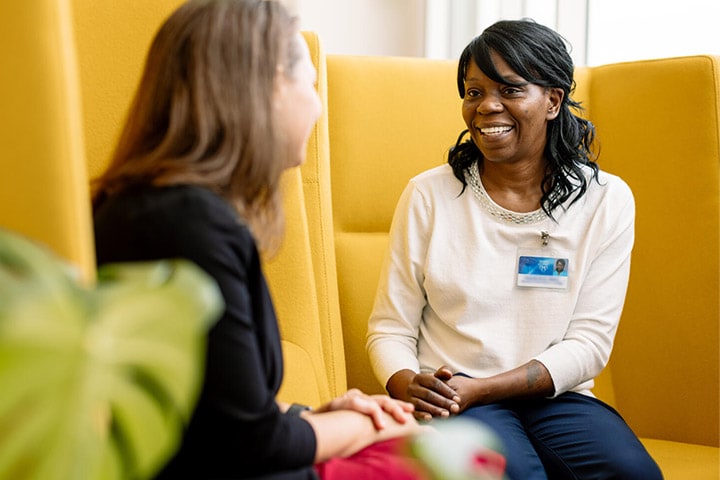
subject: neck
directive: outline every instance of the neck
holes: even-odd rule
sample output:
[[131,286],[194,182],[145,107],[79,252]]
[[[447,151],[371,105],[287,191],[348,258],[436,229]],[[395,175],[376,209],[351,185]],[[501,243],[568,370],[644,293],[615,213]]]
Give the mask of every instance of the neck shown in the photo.
[[545,162],[539,162],[532,164],[500,164],[489,162],[485,162],[482,169],[481,178],[485,190],[495,203],[511,211],[522,213],[533,211],[540,208],[540,200],[542,196],[541,184],[545,173]]

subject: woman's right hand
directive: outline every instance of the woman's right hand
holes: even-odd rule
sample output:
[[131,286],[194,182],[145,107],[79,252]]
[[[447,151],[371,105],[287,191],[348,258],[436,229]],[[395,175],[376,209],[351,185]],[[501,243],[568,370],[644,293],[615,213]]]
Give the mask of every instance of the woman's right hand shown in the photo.
[[388,417],[397,423],[403,424],[407,422],[408,417],[412,419],[413,405],[400,400],[394,399],[386,395],[368,395],[357,389],[351,389],[343,395],[335,398],[314,411],[318,413],[341,410],[351,410],[365,415],[371,418],[377,431],[385,428],[388,423]]
[[460,398],[457,394],[446,382],[452,377],[452,372],[447,368],[443,366],[433,373],[416,373],[410,370],[401,370],[392,375],[385,386],[392,397],[411,403],[415,410],[414,414],[417,419],[429,421],[434,417],[446,417],[458,413]]
[[[433,427],[418,423],[410,411],[404,412],[400,415],[400,419],[383,410],[375,401],[372,396],[352,392],[350,398],[344,395],[313,411],[301,416],[311,424],[316,435],[317,444],[315,462],[319,463],[335,457],[347,457],[374,443],[400,437],[409,437],[432,431]],[[379,413],[377,418],[359,411],[355,407],[361,403],[366,405],[376,404],[372,409]],[[377,428],[378,418],[383,427]],[[342,406],[352,408],[338,408]],[[386,396],[390,400],[397,402]]]

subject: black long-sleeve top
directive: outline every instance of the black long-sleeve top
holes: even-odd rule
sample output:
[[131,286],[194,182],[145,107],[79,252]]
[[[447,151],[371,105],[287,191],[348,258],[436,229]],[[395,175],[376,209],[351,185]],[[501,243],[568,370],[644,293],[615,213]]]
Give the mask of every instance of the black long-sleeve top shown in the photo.
[[209,333],[205,377],[198,403],[184,437],[180,450],[161,473],[159,478],[225,479],[254,478],[283,479],[308,479],[314,477],[312,466],[317,441],[311,426],[304,419],[281,413],[275,400],[283,375],[281,344],[276,317],[254,239],[235,211],[223,198],[204,188],[193,186],[133,188],[108,198],[96,207],[94,214],[97,263],[183,258],[193,261],[215,279],[227,304],[223,316]]

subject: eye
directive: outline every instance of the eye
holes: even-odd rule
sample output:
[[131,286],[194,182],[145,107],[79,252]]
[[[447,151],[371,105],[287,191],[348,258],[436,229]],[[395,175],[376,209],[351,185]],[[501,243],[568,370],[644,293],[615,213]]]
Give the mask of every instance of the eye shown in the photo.
[[465,97],[474,98],[478,97],[480,94],[480,92],[476,89],[467,89],[465,93]]
[[521,93],[522,91],[521,87],[515,86],[506,86],[503,90],[503,94],[508,95],[515,95]]

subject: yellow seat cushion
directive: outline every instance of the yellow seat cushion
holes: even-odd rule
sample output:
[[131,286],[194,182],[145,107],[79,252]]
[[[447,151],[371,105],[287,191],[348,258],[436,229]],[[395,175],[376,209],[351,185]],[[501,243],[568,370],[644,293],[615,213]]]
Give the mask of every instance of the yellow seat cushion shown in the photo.
[[713,447],[662,440],[641,438],[642,442],[652,456],[661,467],[665,480],[718,480],[720,476],[720,449]]

